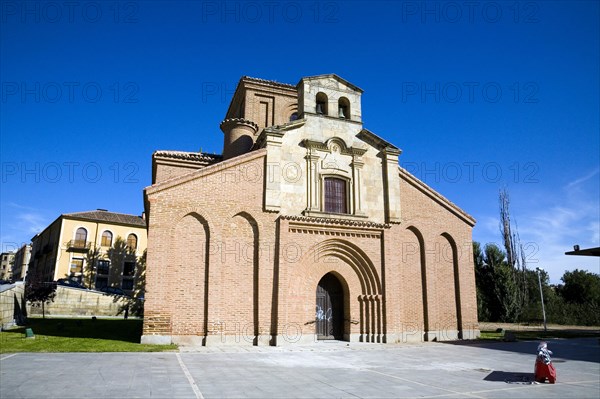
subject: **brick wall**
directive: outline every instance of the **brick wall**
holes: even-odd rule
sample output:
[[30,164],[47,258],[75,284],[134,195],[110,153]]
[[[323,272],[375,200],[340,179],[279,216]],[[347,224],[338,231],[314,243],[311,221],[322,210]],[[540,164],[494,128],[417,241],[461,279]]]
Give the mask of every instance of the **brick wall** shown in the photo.
[[[345,291],[345,338],[352,341],[377,342],[395,342],[452,339],[476,335],[477,326],[474,277],[471,243],[472,218],[405,172],[401,172],[400,192],[402,207],[401,224],[386,225],[366,222],[318,222],[310,218],[280,218],[280,214],[263,211],[263,175],[255,173],[264,169],[264,150],[259,150],[149,188],[150,219],[144,336],[145,342],[193,342],[201,344],[278,344],[315,341],[315,289],[322,276],[330,272],[340,280]],[[246,172],[252,170],[252,179]]]

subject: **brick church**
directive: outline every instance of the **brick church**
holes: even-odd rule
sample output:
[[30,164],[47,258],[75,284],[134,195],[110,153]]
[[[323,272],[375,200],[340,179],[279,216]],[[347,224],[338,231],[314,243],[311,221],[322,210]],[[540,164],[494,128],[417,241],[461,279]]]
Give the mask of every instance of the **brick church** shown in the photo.
[[327,339],[382,343],[466,339],[479,336],[472,248],[472,229],[476,220],[399,166],[400,149],[362,126],[360,88],[334,74],[303,77],[296,85],[246,77],[241,78],[220,128],[224,135],[223,155],[175,151],[156,151],[152,158],[152,185],[145,190],[145,206],[148,219],[148,245],[143,343],[172,343],[203,345],[274,345],[305,344]]

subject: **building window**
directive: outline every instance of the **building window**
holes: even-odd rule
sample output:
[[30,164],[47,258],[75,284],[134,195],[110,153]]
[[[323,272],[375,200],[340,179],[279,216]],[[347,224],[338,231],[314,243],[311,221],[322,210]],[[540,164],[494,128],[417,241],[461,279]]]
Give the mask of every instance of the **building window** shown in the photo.
[[108,286],[108,278],[110,267],[110,260],[98,260],[98,264],[97,271],[95,286],[96,289],[100,290]]
[[128,277],[133,277],[133,276],[135,272],[135,262],[133,261],[125,261],[124,264],[123,272],[123,276]]
[[79,282],[83,281],[82,280],[82,276],[84,260],[83,258],[74,258],[71,260],[70,269],[70,278]]
[[348,213],[346,188],[347,184],[346,180],[338,178],[328,177],[324,179],[325,209],[324,211],[328,213]]
[[340,97],[338,101],[338,117],[342,119],[350,119],[350,103],[348,99],[344,97]]
[[316,112],[317,114],[321,114],[328,115],[328,100],[327,95],[321,92],[318,92],[316,96]]
[[134,234],[129,234],[127,238],[127,246],[130,250],[135,251],[137,248],[137,236]]
[[98,263],[97,275],[108,275],[109,273],[110,265],[110,261],[108,260],[99,260]]
[[113,234],[109,231],[105,231],[102,233],[101,242],[101,246],[105,246],[108,247],[112,246],[112,244]]
[[83,248],[86,246],[87,236],[87,231],[85,228],[81,227],[77,229],[75,236],[75,246]]
[[125,260],[123,269],[122,288],[124,290],[133,290],[133,279],[135,272],[135,265],[136,265],[135,261],[126,261]]

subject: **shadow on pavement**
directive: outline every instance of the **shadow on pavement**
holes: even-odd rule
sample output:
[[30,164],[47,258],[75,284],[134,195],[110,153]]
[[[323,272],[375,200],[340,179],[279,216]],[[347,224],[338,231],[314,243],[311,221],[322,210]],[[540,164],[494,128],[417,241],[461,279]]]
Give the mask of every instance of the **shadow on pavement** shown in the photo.
[[532,373],[506,372],[504,371],[493,371],[483,379],[486,381],[503,382],[509,383],[530,384],[534,384],[534,374]]
[[[553,353],[553,361],[558,363],[570,360],[593,362],[600,363],[600,342],[598,338],[575,338],[573,339],[547,339],[548,347]],[[506,351],[519,353],[530,354],[533,360],[535,360],[537,346],[540,341],[529,341],[507,342],[491,341],[469,340],[463,341],[447,341],[442,343],[453,345],[464,345],[496,350]]]

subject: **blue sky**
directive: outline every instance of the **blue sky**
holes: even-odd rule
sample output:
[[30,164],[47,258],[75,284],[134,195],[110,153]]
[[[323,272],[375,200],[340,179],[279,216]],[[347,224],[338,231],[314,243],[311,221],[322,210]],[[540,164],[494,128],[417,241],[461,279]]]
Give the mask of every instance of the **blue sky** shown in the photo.
[[498,220],[498,191],[505,186],[510,192],[512,217],[516,221],[530,267],[542,267],[549,271],[551,282],[557,283],[565,270],[581,268],[600,273],[599,258],[571,257],[563,255],[577,243],[583,248],[600,245],[600,126],[599,3],[594,1],[457,2],[419,1],[378,2],[216,1],[27,2],[3,1],[0,8],[1,140],[1,250],[15,249],[61,214],[102,208],[117,212],[142,214],[142,189],[151,183],[151,152],[159,150],[222,152],[222,134],[219,127],[239,78],[245,75],[296,84],[301,77],[333,72],[364,89],[362,109],[365,127],[402,148],[401,165],[476,218],[475,241],[500,243]]

